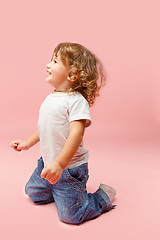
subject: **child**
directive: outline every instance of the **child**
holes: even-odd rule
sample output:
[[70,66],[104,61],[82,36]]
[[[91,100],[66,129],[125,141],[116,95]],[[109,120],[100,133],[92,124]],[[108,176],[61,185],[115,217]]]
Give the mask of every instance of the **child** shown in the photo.
[[[64,222],[74,224],[79,224],[87,220],[95,218],[104,212],[111,210],[116,206],[111,203],[116,194],[116,190],[111,187],[101,183],[98,189],[95,193],[87,193],[86,184],[89,177],[88,172],[88,158],[89,154],[88,150],[83,147],[83,136],[86,128],[90,126],[92,122],[89,106],[93,105],[100,89],[105,81],[104,75],[102,71],[102,65],[99,59],[85,47],[77,43],[63,42],[55,47],[51,61],[47,66],[48,75],[45,80],[55,88],[45,99],[40,107],[37,128],[33,134],[26,140],[16,140],[11,142],[11,146],[15,151],[27,150],[35,144],[40,141],[40,146],[41,156],[33,173],[25,186],[25,192],[35,204],[43,204],[55,202],[59,219]],[[101,85],[98,87],[98,79],[101,75]],[[97,63],[99,65],[100,73],[98,73]]]

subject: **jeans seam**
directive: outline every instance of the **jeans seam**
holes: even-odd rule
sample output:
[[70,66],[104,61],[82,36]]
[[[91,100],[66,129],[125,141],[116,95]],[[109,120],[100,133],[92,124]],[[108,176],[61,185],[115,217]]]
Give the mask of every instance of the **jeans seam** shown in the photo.
[[82,195],[81,193],[80,200],[73,205],[69,208],[67,209],[67,213],[68,212],[73,209],[76,205],[79,205],[82,201],[83,203],[84,198],[83,200]]

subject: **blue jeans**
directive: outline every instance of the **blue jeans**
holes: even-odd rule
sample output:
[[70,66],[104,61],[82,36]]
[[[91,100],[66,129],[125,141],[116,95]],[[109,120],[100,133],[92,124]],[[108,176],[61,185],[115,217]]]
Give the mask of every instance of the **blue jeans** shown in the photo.
[[99,189],[94,193],[87,193],[86,186],[87,181],[89,177],[88,172],[88,163],[85,163],[79,166],[72,168],[66,168],[63,172],[59,180],[55,184],[51,184],[49,181],[44,178],[41,178],[40,174],[44,166],[43,158],[38,159],[38,165],[29,179],[25,186],[25,192],[35,204],[45,204],[55,202],[58,214],[60,220],[66,223],[75,224],[79,224],[86,221],[97,217],[104,212],[108,211],[117,206],[112,204],[108,196],[103,190]]

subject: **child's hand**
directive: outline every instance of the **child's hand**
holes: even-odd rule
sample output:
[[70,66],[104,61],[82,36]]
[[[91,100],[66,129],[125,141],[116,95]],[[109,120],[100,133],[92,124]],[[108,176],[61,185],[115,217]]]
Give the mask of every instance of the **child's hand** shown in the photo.
[[43,168],[42,172],[41,173],[41,177],[46,179],[47,180],[52,184],[55,184],[60,178],[62,174],[64,169],[63,169],[57,161],[53,161],[55,162],[52,162]]
[[10,148],[11,146],[14,150],[19,151],[24,150],[28,150],[30,147],[29,143],[27,141],[21,140],[15,140],[10,143]]

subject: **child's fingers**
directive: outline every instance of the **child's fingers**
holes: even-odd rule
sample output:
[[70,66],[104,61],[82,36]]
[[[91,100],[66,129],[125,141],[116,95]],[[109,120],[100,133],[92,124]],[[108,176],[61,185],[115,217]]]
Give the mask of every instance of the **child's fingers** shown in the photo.
[[14,143],[10,143],[10,146],[13,147],[17,146],[19,144]]
[[47,176],[48,170],[46,168],[46,166],[45,166],[42,171],[41,173],[41,177],[44,178]]
[[13,146],[17,146],[19,144],[17,143],[13,143]]
[[16,151],[20,151],[22,150],[18,148],[19,144],[17,141],[13,141],[10,143],[10,147],[11,147]]
[[14,147],[21,143],[23,141],[19,140],[15,140],[16,141],[12,141],[10,144],[11,148],[13,146]]
[[21,151],[21,149],[17,149],[17,147],[13,147],[14,150],[17,151]]
[[12,141],[10,144],[10,146],[17,146],[20,142],[20,140],[15,140],[16,141]]
[[22,149],[23,148],[23,144],[19,144],[17,147],[17,149]]

